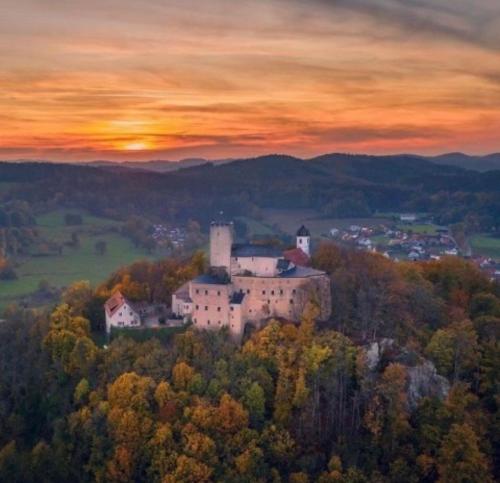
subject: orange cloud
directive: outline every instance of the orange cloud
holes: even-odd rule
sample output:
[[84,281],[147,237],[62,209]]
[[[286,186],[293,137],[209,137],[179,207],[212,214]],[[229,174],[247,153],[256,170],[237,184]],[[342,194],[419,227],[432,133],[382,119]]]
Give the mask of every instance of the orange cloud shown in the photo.
[[188,156],[226,157],[281,152],[306,156],[328,151],[433,153],[451,150],[488,152],[500,149],[500,69],[499,4],[494,0],[344,0],[333,2],[325,0],[248,0],[240,3],[228,0],[172,0],[168,2],[120,0],[76,0],[56,5],[48,0],[5,0],[1,11],[0,48],[0,159],[49,158],[58,160],[178,158]]

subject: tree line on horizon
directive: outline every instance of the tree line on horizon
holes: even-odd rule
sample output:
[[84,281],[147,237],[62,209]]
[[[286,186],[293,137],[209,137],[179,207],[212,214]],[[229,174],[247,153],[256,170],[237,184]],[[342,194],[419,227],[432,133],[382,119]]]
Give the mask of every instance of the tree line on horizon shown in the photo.
[[207,164],[164,174],[130,170],[115,171],[96,167],[34,163],[0,163],[0,178],[5,186],[1,192],[0,226],[10,223],[13,227],[21,223],[22,213],[12,218],[12,203],[26,202],[33,212],[44,212],[61,207],[85,209],[94,214],[121,219],[134,215],[153,217],[172,222],[185,223],[192,218],[205,227],[220,210],[232,218],[243,215],[257,218],[262,208],[301,209],[313,209],[327,217],[367,217],[377,212],[392,211],[396,205],[402,211],[427,212],[433,215],[437,223],[445,225],[462,222],[468,219],[476,229],[489,232],[498,230],[500,223],[500,171],[481,173],[435,164],[409,156],[393,156],[374,158],[367,156],[346,156],[341,159],[324,156],[311,161],[276,155],[215,166]]

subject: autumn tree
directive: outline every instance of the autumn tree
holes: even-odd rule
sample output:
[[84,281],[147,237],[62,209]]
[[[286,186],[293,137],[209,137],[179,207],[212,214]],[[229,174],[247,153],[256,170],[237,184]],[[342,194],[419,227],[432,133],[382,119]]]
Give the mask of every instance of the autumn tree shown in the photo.
[[467,424],[454,424],[442,444],[438,461],[439,483],[459,483],[482,482],[487,483],[493,481],[490,474],[487,460],[484,454],[479,450],[478,439],[473,429]]

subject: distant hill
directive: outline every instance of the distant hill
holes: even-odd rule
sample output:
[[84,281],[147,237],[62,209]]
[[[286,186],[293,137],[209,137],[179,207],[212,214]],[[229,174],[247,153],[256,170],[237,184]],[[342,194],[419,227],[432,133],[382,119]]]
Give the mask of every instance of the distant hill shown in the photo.
[[[436,165],[443,165],[481,172],[500,170],[500,152],[482,156],[470,155],[458,152],[453,152],[435,156],[424,156],[413,154],[374,155],[336,153],[330,153],[309,159],[294,158],[299,160],[322,164],[329,164],[331,169],[341,169],[347,173],[354,169],[368,169],[377,168],[382,164],[395,166],[396,164],[405,172],[409,166],[414,167],[416,163],[425,164],[430,162]],[[256,158],[235,159],[231,158],[223,159],[187,158],[179,161],[167,160],[133,161],[120,161],[98,160],[88,162],[74,163],[84,166],[104,168],[108,170],[119,171],[126,169],[164,173],[200,166],[207,164],[215,166],[244,161],[251,161],[257,159],[269,159],[278,155],[269,155]],[[16,163],[36,162],[34,163],[54,163],[48,160],[21,160],[10,161]],[[291,156],[282,155],[286,158],[291,158]]]
[[[310,159],[308,161],[323,163],[330,163],[330,167],[339,169],[343,166],[344,171],[348,166],[353,167],[353,162],[361,167],[368,168],[378,161],[387,164],[403,163],[400,167],[404,170],[408,169],[406,163],[412,164],[425,162],[430,162],[434,164],[452,166],[482,172],[493,170],[500,170],[500,153],[495,153],[483,156],[475,156],[457,152],[444,154],[437,156],[423,156],[412,154],[401,154],[382,156],[355,154],[335,153],[327,154]],[[242,160],[232,159],[209,160],[202,158],[189,158],[178,161],[164,160],[154,160],[143,162],[127,162],[95,161],[81,164],[85,165],[102,167],[114,170],[128,168],[126,169],[144,170],[165,173],[206,164],[219,165]]]
[[252,214],[258,218],[260,209],[312,209],[326,217],[365,217],[377,212],[426,212],[434,214],[436,222],[446,225],[463,221],[467,215],[476,215],[486,230],[500,225],[500,170],[485,173],[434,162],[416,155],[372,156],[332,153],[307,160],[285,155],[270,155],[247,159],[210,161],[196,159],[178,162],[158,161],[143,163],[122,163],[96,162],[85,165],[45,163],[0,163],[0,180],[14,183],[11,189],[3,188],[0,198],[24,200],[41,209],[54,204],[85,209],[96,215],[123,218],[133,214],[152,216],[158,219],[185,222],[191,218],[206,226],[220,210],[230,217]]
[[90,166],[105,168],[114,170],[129,169],[151,171],[163,173],[179,170],[180,169],[189,168],[206,164],[210,164],[215,165],[227,163],[232,161],[231,159],[213,160],[209,160],[202,158],[188,158],[179,161],[163,160],[154,160],[142,162],[138,161],[114,162],[113,161],[99,160],[79,164]]
[[473,156],[458,152],[453,153],[448,153],[437,156],[425,158],[434,163],[445,165],[455,166],[467,169],[483,172],[493,170],[500,170],[500,153],[495,153],[483,156]]

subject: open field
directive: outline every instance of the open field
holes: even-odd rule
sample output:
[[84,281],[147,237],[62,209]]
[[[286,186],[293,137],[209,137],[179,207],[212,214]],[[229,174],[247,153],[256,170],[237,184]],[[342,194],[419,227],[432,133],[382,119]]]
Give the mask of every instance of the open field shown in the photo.
[[293,236],[301,224],[305,224],[310,230],[313,237],[327,237],[331,228],[338,228],[340,229],[347,228],[352,225],[371,227],[390,223],[390,220],[385,218],[324,218],[317,212],[313,210],[283,210],[267,209],[263,211],[264,219],[264,223],[278,226],[280,230]]
[[[131,241],[117,233],[104,228],[120,225],[116,221],[84,215],[84,224],[76,226],[64,226],[64,213],[55,212],[42,216],[37,220],[43,237],[47,239],[61,242],[69,239],[72,232],[79,231],[80,247],[76,248],[64,247],[62,255],[54,255],[23,258],[16,268],[18,279],[11,281],[0,281],[0,307],[12,302],[21,297],[36,291],[41,280],[46,280],[54,287],[64,287],[77,280],[88,280],[93,284],[103,281],[114,271],[123,265],[129,264],[137,260],[155,258],[143,249],[134,247]],[[103,239],[107,244],[106,254],[100,255],[95,252],[95,242]]]
[[[70,239],[71,233],[82,231],[88,233],[97,233],[105,229],[117,228],[121,226],[121,223],[115,220],[89,215],[77,210],[57,210],[37,217],[37,226],[41,235],[46,238],[51,240],[60,242]],[[66,225],[64,221],[64,217],[66,213],[77,214],[81,214],[83,223],[79,225]]]
[[497,260],[500,260],[500,238],[496,238],[486,234],[479,234],[472,236],[469,240],[470,244],[474,255],[481,255],[491,257]]
[[248,230],[248,234],[250,238],[256,236],[271,236],[276,234],[276,230],[272,227],[267,224],[249,217],[242,216],[236,218],[243,222],[247,225]]

